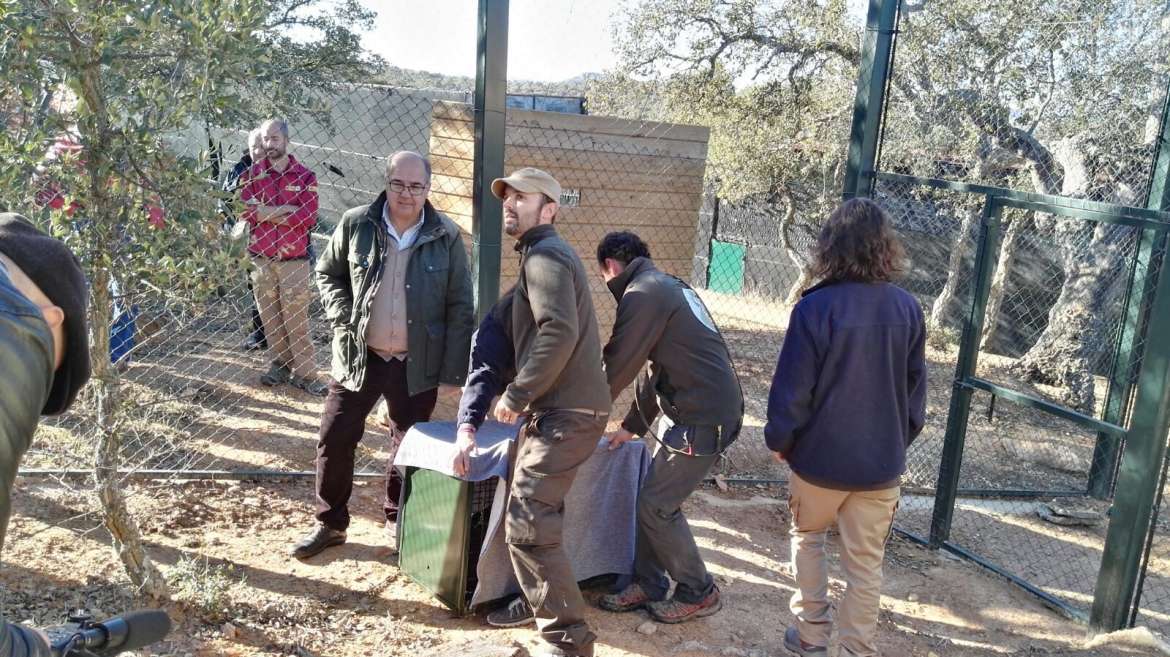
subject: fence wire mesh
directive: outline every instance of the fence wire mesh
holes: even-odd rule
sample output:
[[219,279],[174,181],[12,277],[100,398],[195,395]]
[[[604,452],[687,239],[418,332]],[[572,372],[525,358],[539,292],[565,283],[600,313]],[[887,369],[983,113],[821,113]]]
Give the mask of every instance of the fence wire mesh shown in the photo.
[[1167,28],[1156,3],[1102,3],[1081,15],[1070,14],[1067,7],[995,5],[984,15],[972,16],[970,8],[959,4],[916,7],[901,14],[881,163],[883,170],[1053,194],[1117,199],[1124,204],[1142,204],[1148,190],[1150,165],[1158,135],[1158,111],[1164,94],[1167,50]]
[[[1086,470],[1096,435],[1072,423],[1037,413],[1026,413],[1000,406],[997,417],[988,423],[985,412],[991,401],[989,393],[977,393],[972,405],[981,418],[970,421],[960,478],[960,488],[977,489],[992,485],[991,495],[981,496],[958,494],[949,541],[1088,616],[1105,539],[1108,502],[1092,500],[1080,494],[1054,496],[1045,490],[1054,490],[1059,495],[1064,478],[1072,478],[1083,491]],[[1010,494],[1009,486],[1026,493],[1022,499]],[[1079,463],[1068,465],[1066,454],[1075,454]]]
[[1131,618],[1131,625],[1147,626],[1163,635],[1170,635],[1170,511],[1167,507],[1166,489],[1170,462],[1169,455],[1163,463],[1157,507],[1147,538],[1147,549]]
[[[386,157],[400,149],[429,154],[433,108],[436,101],[469,102],[471,92],[401,89],[372,85],[352,85],[317,94],[311,106],[289,109],[289,154],[316,175],[318,212],[310,237],[310,257],[288,263],[284,271],[264,266],[263,291],[257,296],[253,279],[263,260],[242,255],[248,235],[230,235],[239,207],[229,205],[216,239],[235,239],[235,268],[205,274],[215,282],[215,293],[202,298],[176,297],[132,277],[116,277],[110,357],[120,369],[124,404],[122,462],[129,471],[152,471],[161,476],[191,477],[207,472],[282,474],[312,471],[320,409],[318,398],[284,381],[268,386],[262,381],[274,361],[297,364],[296,375],[321,383],[330,369],[331,331],[323,316],[318,291],[310,270],[344,211],[371,202],[385,187]],[[23,465],[26,470],[77,469],[92,440],[94,401],[85,398],[66,415],[44,424]],[[186,132],[170,136],[173,149],[190,156],[218,159],[208,188],[222,188],[231,169],[248,156],[249,129],[195,126]],[[360,474],[383,474],[390,437],[383,410],[372,413],[355,463]],[[444,397],[436,409],[438,417],[454,417],[454,400]],[[451,191],[437,183],[436,195]]]
[[[592,276],[593,297],[603,343],[610,337],[617,303],[599,275],[596,254],[597,245],[609,231],[634,231],[647,243],[656,266],[698,288],[729,343],[748,401],[743,433],[723,464],[723,472],[752,476],[768,475],[771,469],[762,440],[767,388],[788,310],[784,302],[786,291],[776,293],[781,267],[746,255],[749,236],[734,228],[726,233],[728,204],[716,199],[706,182],[710,129],[685,124],[646,120],[631,112],[629,117],[538,112],[508,108],[504,169],[510,171],[529,165],[549,170],[562,184],[563,194],[556,224],[560,233],[576,251]],[[501,291],[514,284],[518,263],[508,250],[513,240],[505,238]],[[767,226],[769,208],[762,214],[741,213],[745,221],[754,221],[773,235],[763,236],[764,244],[777,242],[775,226]],[[632,398],[629,391],[614,404],[614,421],[624,417]],[[752,287],[752,281],[766,281],[767,288]],[[582,87],[580,93],[587,99],[592,88]],[[442,170],[445,158],[437,158],[437,170]],[[460,202],[470,203],[469,193]]]

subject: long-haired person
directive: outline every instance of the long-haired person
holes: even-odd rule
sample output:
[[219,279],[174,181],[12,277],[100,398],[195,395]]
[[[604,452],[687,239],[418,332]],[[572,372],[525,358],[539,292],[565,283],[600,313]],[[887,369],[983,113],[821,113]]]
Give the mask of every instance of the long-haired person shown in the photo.
[[813,267],[819,283],[807,291],[793,310],[770,391],[764,439],[778,461],[787,461],[792,471],[789,487],[791,554],[797,589],[789,604],[797,622],[786,630],[784,646],[798,656],[826,655],[832,626],[825,545],[828,528],[835,523],[839,529],[840,561],[847,588],[837,610],[841,657],[871,657],[879,654],[875,644],[884,550],[899,497],[899,480],[905,468],[906,449],[923,428],[926,396],[925,331],[922,310],[914,297],[892,283],[905,261],[904,251],[885,211],[868,199],[851,199],[836,209],[825,223],[816,244]]

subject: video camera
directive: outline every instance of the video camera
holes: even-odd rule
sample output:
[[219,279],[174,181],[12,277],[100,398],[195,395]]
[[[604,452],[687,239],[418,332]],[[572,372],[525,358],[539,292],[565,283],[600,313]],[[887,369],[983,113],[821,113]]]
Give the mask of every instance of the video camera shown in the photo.
[[82,608],[70,612],[64,625],[47,628],[45,632],[51,640],[51,654],[55,657],[104,657],[138,649],[163,639],[171,629],[170,617],[163,611],[155,609],[136,610],[95,624],[90,613]]

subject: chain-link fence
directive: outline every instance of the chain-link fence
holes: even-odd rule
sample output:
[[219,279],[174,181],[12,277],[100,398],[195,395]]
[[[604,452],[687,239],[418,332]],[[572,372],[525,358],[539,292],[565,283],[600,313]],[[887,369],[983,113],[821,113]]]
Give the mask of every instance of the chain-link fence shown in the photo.
[[[259,308],[252,278],[263,259],[241,258],[234,271],[207,271],[217,290],[200,300],[173,296],[131,278],[117,278],[111,353],[121,372],[124,408],[122,462],[128,470],[183,477],[302,473],[313,471],[320,399],[284,381],[294,375],[322,383],[330,366],[330,331],[322,313],[317,288],[308,272],[345,210],[372,202],[385,187],[384,167],[388,156],[399,149],[429,154],[433,105],[438,101],[468,102],[471,92],[403,89],[359,84],[317,95],[312,107],[289,109],[289,154],[316,176],[317,209],[306,256],[288,263],[285,281],[265,281]],[[76,455],[86,454],[94,406],[85,399],[67,415],[44,425],[24,463],[25,470],[66,470],[81,467]],[[208,191],[223,187],[233,168],[247,180],[249,163],[249,129],[193,126],[188,132],[171,136],[173,147],[181,153],[217,160]],[[357,460],[358,471],[377,476],[383,472],[389,433],[382,412],[372,415]],[[234,239],[241,255],[249,234],[223,235],[234,230],[239,208],[227,203],[217,239]],[[265,381],[273,361],[294,364],[298,369]],[[444,397],[436,413],[453,417],[453,400]],[[245,184],[236,184],[235,194],[244,193]],[[449,192],[439,184],[435,194]]]
[[874,196],[889,212],[906,246],[911,265],[902,283],[919,301],[928,319],[928,384],[926,425],[907,453],[907,473],[904,479],[907,495],[899,522],[905,528],[927,533],[945,431],[957,351],[957,338],[962,318],[971,301],[975,234],[978,227],[980,207],[960,193],[882,181],[876,188]]
[[[749,401],[743,437],[735,444],[723,466],[724,473],[759,475],[769,472],[766,452],[761,447],[767,386],[787,316],[782,297],[749,288],[748,278],[773,281],[779,278],[771,268],[753,273],[745,270],[743,258],[725,254],[729,243],[721,242],[726,205],[716,200],[705,182],[710,135],[708,128],[668,122],[594,115],[575,116],[508,109],[504,170],[534,166],[552,171],[564,188],[556,226],[593,274],[592,291],[603,343],[611,334],[617,303],[598,272],[596,247],[609,231],[633,231],[647,243],[654,263],[663,271],[681,278],[699,290],[730,345]],[[516,279],[518,262],[508,251],[513,240],[505,238],[501,289],[507,289]],[[628,392],[614,404],[614,419],[619,421],[630,408],[631,398]]]
[[[738,207],[724,202],[717,218],[715,195],[704,186],[708,129],[634,119],[508,108],[507,170],[534,165],[555,172],[565,189],[558,226],[592,272],[596,245],[608,231],[633,230],[646,240],[659,267],[705,290],[706,300],[728,338],[748,392],[748,436],[730,457],[724,472],[761,476],[770,470],[761,437],[767,388],[788,310],[785,300],[800,277],[793,256],[738,258],[719,250],[736,242],[807,254],[810,226],[787,227],[795,236],[766,235],[773,206]],[[217,293],[195,302],[125,279],[117,284],[112,356],[120,367],[126,406],[122,462],[129,471],[168,476],[250,476],[309,473],[312,469],[320,403],[314,396],[285,381],[267,386],[270,365],[285,358],[268,334],[284,324],[279,296],[257,308],[254,279],[257,261],[244,258],[235,271],[211,272]],[[314,283],[305,281],[313,256],[320,253],[340,215],[349,208],[369,202],[384,188],[385,157],[406,148],[430,157],[434,170],[430,202],[460,225],[470,246],[473,131],[469,92],[354,86],[317,99],[313,107],[289,110],[289,154],[316,175],[319,217],[311,235],[309,259],[296,261],[294,288],[309,307],[307,323],[290,319],[282,335],[306,334],[309,345],[289,346],[295,357],[310,363],[317,381],[324,380],[330,364],[330,336]],[[69,414],[46,424],[23,466],[27,472],[77,469],[94,409],[84,401]],[[172,140],[181,152],[219,157],[217,187],[248,151],[248,130],[197,126]],[[372,413],[356,464],[360,473],[380,476],[386,456],[387,431]],[[593,282],[602,338],[608,338],[616,303],[599,276]],[[517,266],[505,237],[502,290],[514,281]],[[453,417],[453,400],[441,399],[434,417]],[[222,231],[231,232],[235,216],[224,216]],[[509,97],[531,100],[545,96],[517,93]],[[234,236],[241,251],[248,236]]]
[[1164,635],[1170,634],[1170,511],[1167,507],[1165,494],[1170,457],[1163,464],[1156,509],[1146,540],[1146,550],[1142,567],[1142,575],[1137,588],[1130,624],[1148,626]]

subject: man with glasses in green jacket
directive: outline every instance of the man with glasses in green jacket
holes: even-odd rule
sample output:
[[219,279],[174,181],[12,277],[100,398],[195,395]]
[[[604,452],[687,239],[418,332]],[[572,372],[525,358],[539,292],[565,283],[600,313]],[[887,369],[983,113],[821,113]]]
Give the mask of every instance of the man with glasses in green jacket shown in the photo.
[[[364,433],[366,418],[381,397],[386,399],[397,439],[415,423],[430,420],[439,390],[456,397],[465,378],[474,322],[472,291],[467,254],[458,226],[428,203],[432,166],[418,153],[403,151],[389,157],[385,173],[386,190],[371,203],[345,212],[315,269],[327,320],[333,328],[331,376],[320,427],[316,468],[317,526],[293,547],[292,556],[303,559],[345,542],[350,516],[346,507],[352,491],[355,450]],[[388,538],[393,545],[402,481],[390,458],[387,467],[385,513]]]

